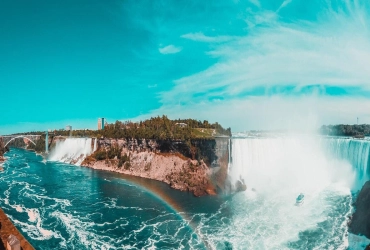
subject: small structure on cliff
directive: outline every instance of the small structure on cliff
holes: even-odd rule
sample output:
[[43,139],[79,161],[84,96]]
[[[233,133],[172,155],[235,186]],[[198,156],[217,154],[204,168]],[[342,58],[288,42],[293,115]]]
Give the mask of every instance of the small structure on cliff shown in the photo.
[[176,125],[183,128],[187,127],[187,124],[185,123],[175,123]]

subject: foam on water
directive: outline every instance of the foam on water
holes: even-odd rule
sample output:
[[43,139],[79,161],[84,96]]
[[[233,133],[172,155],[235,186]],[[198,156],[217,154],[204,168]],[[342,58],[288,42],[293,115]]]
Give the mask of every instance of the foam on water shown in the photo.
[[28,209],[27,213],[29,217],[29,221],[31,222],[35,222],[39,216],[38,211],[35,209]]
[[19,212],[23,212],[23,210],[21,206],[17,205],[16,207],[16,211]]
[[[351,204],[353,203],[351,191],[355,191],[359,183],[368,179],[368,171],[365,159],[368,147],[365,143],[349,141],[335,142],[318,138],[279,138],[253,139],[232,139],[232,163],[228,172],[234,180],[244,179],[248,187],[247,191],[223,198],[211,213],[208,208],[201,212],[183,211],[178,215],[162,203],[153,202],[159,197],[131,182],[126,182],[111,173],[106,173],[55,162],[41,163],[42,158],[27,152],[16,152],[18,156],[11,157],[4,167],[4,174],[0,175],[0,201],[4,210],[35,246],[39,249],[162,249],[258,249],[346,249],[355,241],[349,239],[347,229],[347,220],[352,211]],[[51,157],[63,161],[79,159],[78,155],[68,151],[67,144],[58,146],[61,152],[52,152]],[[82,143],[72,142],[81,145],[78,149],[83,156],[88,154],[88,144],[91,148],[91,141]],[[305,193],[305,203],[299,207],[294,205],[296,197],[301,192]],[[174,207],[179,208],[175,201],[162,199]],[[356,239],[357,245],[361,246],[367,242]],[[203,197],[211,202],[218,197]],[[180,192],[173,195],[180,196]]]
[[[235,195],[225,206],[234,216],[229,217],[219,216],[227,222],[224,226],[218,223],[219,231],[213,235],[209,235],[215,248],[219,248],[225,242],[237,248],[244,247],[248,249],[298,249],[302,248],[313,249],[324,249],[330,247],[337,249],[346,249],[347,222],[351,209],[352,198],[350,190],[356,190],[368,179],[367,170],[367,162],[370,144],[366,142],[341,141],[337,139],[324,140],[316,137],[296,137],[233,139],[232,157],[233,161],[229,171],[232,181],[243,179],[250,190],[256,190],[256,192],[249,191]],[[303,205],[299,207],[294,205],[296,198],[300,192],[305,193],[305,200]],[[320,231],[325,231],[325,234],[321,233],[321,240],[316,239]],[[210,221],[204,224],[215,223]]]
[[[0,203],[13,222],[24,234],[31,243],[38,249],[120,249],[124,248],[137,249],[163,248],[179,249],[194,245],[198,249],[202,249],[202,241],[194,236],[186,221],[172,211],[168,211],[162,202],[155,201],[144,189],[139,188],[135,185],[124,183],[122,179],[109,177],[110,182],[105,181],[108,177],[99,178],[96,171],[83,168],[76,168],[66,164],[51,162],[43,163],[40,156],[37,161],[34,154],[11,149],[21,155],[26,155],[22,158],[11,158],[8,163],[9,165],[1,176],[0,188],[5,191],[0,193]],[[24,160],[29,162],[29,167],[25,168]],[[142,197],[146,197],[145,202],[141,201]],[[176,237],[172,237],[175,232]]]

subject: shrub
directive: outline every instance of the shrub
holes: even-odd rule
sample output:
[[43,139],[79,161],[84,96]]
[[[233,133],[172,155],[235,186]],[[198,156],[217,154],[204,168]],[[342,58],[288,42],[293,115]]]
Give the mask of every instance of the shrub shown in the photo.
[[122,158],[121,157],[121,149],[117,146],[113,146],[108,150],[107,154],[109,159],[112,159],[117,156],[118,159]]
[[[123,154],[123,156],[119,158],[118,167],[121,168],[125,163],[129,163],[130,160],[129,155],[128,157],[126,153],[124,156]],[[125,168],[126,170],[126,166],[125,164]]]
[[147,163],[145,166],[144,170],[147,171],[149,171],[151,168],[151,163]]
[[102,151],[96,151],[93,155],[93,157],[97,160],[103,160],[107,158],[107,155],[105,151],[101,150]]
[[124,167],[125,170],[129,170],[131,166],[130,162],[125,162]]

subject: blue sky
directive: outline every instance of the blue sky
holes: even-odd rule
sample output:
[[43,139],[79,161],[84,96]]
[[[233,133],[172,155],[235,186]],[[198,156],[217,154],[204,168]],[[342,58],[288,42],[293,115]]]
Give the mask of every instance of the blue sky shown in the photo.
[[231,126],[233,130],[288,128],[307,126],[316,127],[322,124],[355,123],[357,117],[364,123],[370,123],[370,1],[277,0],[221,1],[113,1],[84,0],[64,1],[28,1],[6,0],[0,2],[0,91],[3,108],[0,114],[0,134],[24,131],[62,128],[69,124],[76,128],[96,128],[97,117],[105,117],[110,121],[131,119],[136,120],[164,114],[172,118],[194,118],[220,122],[225,126]]

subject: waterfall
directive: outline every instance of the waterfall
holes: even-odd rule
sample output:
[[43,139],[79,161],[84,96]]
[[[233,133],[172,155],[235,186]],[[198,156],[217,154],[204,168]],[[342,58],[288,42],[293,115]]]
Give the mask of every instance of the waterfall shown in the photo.
[[57,140],[55,147],[51,151],[48,160],[53,161],[58,161],[78,165],[80,165],[86,156],[90,155],[93,151],[91,146],[92,142],[92,138],[68,138],[64,140]]
[[247,186],[258,189],[268,191],[274,191],[274,189],[297,189],[298,186],[302,191],[321,187],[337,181],[346,182],[348,187],[354,190],[358,190],[370,176],[369,156],[370,148],[370,142],[365,140],[360,140],[340,138],[304,137],[294,137],[262,138],[237,138],[232,139],[232,164],[230,164],[229,174],[232,184],[238,180],[244,179]]
[[97,149],[97,140],[99,139],[95,138],[94,139],[94,146],[93,151],[94,153]]
[[325,147],[329,155],[334,159],[342,160],[346,161],[351,164],[352,168],[356,172],[357,176],[357,181],[362,184],[370,179],[370,168],[369,164],[370,150],[370,141],[364,140],[357,140],[346,138],[331,138],[329,139],[325,139]]
[[229,170],[230,170],[232,162],[231,153],[232,155],[231,148],[231,144],[232,142],[230,138],[228,141],[228,169],[227,169],[228,171],[227,171],[229,175]]

